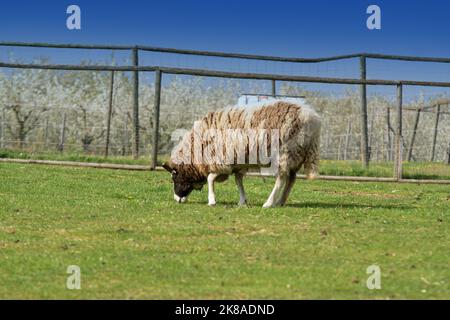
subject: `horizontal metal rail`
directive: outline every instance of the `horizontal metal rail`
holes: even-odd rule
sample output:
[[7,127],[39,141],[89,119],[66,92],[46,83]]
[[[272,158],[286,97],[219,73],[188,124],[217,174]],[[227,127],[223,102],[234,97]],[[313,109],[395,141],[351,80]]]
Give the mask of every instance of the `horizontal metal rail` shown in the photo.
[[317,58],[309,58],[287,57],[249,54],[223,52],[181,49],[139,45],[110,45],[88,44],[65,44],[43,43],[9,42],[0,42],[0,46],[17,47],[57,48],[62,49],[78,49],[101,50],[129,50],[136,49],[144,51],[190,55],[207,56],[229,58],[285,62],[304,63],[315,63],[335,61],[363,57],[374,59],[396,60],[401,61],[426,62],[445,63],[450,63],[450,58],[394,55],[367,53],[360,53]]
[[[418,112],[416,111],[432,113],[436,113],[436,111],[434,110],[432,110],[440,105],[448,105],[450,104],[450,100],[444,99],[446,100],[439,100],[434,103],[434,104],[418,108],[406,107],[401,108],[406,111],[411,111]],[[450,112],[443,111],[439,111],[440,114],[450,114]],[[392,109],[393,110],[398,109],[394,107],[388,107],[388,109]]]
[[[406,111],[411,111],[416,112],[420,110],[422,112],[431,113],[435,114],[436,112],[428,110],[428,109],[417,108],[413,108],[403,107],[403,110]],[[438,113],[449,115],[450,113],[450,112],[442,111],[441,111]],[[388,109],[392,110],[396,110],[398,108],[392,107],[388,107]]]
[[387,80],[365,79],[337,78],[321,77],[299,76],[253,73],[245,73],[229,72],[195,69],[164,67],[157,67],[163,72],[169,74],[178,74],[209,77],[232,78],[260,80],[271,80],[295,82],[328,83],[326,84],[343,84],[358,85],[362,84],[371,85],[380,85],[395,86],[400,85],[419,86],[450,87],[450,82],[435,82],[423,81],[401,80]]
[[198,76],[208,77],[229,78],[259,80],[272,80],[294,82],[324,83],[328,84],[371,85],[378,85],[395,86],[399,85],[420,86],[445,87],[450,87],[450,82],[435,82],[423,81],[401,80],[383,80],[369,79],[365,80],[361,79],[341,78],[317,77],[283,75],[275,74],[249,73],[232,72],[209,70],[200,69],[148,66],[121,66],[91,65],[87,66],[54,64],[31,64],[9,63],[0,63],[0,68],[42,69],[49,70],[70,70],[74,71],[78,70],[89,71],[130,71],[153,72],[158,70],[167,74],[176,74]]
[[79,71],[121,71],[125,72],[130,71],[156,71],[157,67],[145,67],[146,70],[140,70],[144,68],[144,67],[126,66],[119,66],[97,65],[76,65],[54,64],[34,64],[10,63],[6,63],[0,62],[0,68],[28,69],[56,70]]
[[58,166],[81,167],[113,169],[135,170],[142,171],[149,171],[151,166],[141,165],[113,164],[114,163],[98,163],[86,162],[66,161],[45,160],[31,159],[20,159],[4,158],[0,158],[0,163],[18,163],[33,164],[54,165]]
[[47,48],[70,49],[83,49],[106,50],[131,50],[135,46],[119,45],[109,45],[87,44],[65,44],[43,43],[37,43],[15,42],[0,42],[0,46],[15,47],[26,47]]
[[137,46],[139,50],[157,52],[178,54],[207,56],[227,58],[234,58],[252,60],[257,60],[270,61],[281,62],[304,63],[316,63],[333,61],[350,59],[359,57],[359,54],[352,54],[332,56],[328,57],[316,58],[306,58],[286,57],[259,55],[250,54],[232,53],[209,51],[191,50],[168,48],[145,46]]
[[137,45],[106,45],[84,44],[64,44],[42,43],[9,42],[8,42],[0,42],[0,46],[21,47],[49,48],[70,49],[108,50],[129,50],[136,49],[144,51],[190,55],[205,56],[229,58],[233,58],[253,60],[275,61],[282,62],[307,63],[314,63],[347,59],[356,58],[360,56],[359,54],[352,54],[318,58],[305,58],[285,57],[261,55],[223,52],[182,49]]
[[445,63],[450,63],[450,58],[434,57],[426,57],[414,56],[392,55],[381,54],[365,53],[361,53],[360,56],[364,56],[367,58],[373,59],[394,60],[401,61],[420,62],[424,62]]
[[[26,159],[0,158],[0,163],[13,163],[28,164],[49,165],[73,167],[86,167],[102,169],[130,170],[143,171],[152,171],[151,166],[143,165],[111,164],[113,163],[93,163],[69,161],[40,160]],[[397,181],[393,178],[381,177],[371,177],[349,176],[332,176],[320,175],[316,178],[319,180],[346,181],[373,182],[409,183],[422,184],[450,184],[450,180],[401,179]],[[271,175],[261,174],[256,172],[249,172],[247,176],[264,177],[274,177]],[[166,170],[158,165],[155,170],[160,171],[164,171]],[[297,177],[302,178],[306,178],[306,176],[298,173]]]
[[247,96],[264,97],[276,97],[293,98],[306,98],[306,96],[302,95],[303,96],[293,95],[288,95],[276,94],[274,95],[270,94],[266,94],[248,93],[241,93],[240,96]]

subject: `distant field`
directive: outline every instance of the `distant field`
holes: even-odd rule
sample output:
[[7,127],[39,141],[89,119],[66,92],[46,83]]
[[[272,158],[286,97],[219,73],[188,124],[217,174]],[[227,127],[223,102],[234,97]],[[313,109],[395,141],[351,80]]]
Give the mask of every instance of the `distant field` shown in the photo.
[[[287,207],[274,209],[260,208],[273,185],[273,179],[248,178],[244,181],[250,201],[248,208],[237,208],[237,192],[232,179],[217,186],[218,205],[213,208],[206,206],[206,190],[194,193],[187,204],[178,204],[173,201],[169,175],[163,172],[138,172],[0,163],[0,298],[123,298],[252,299],[267,298],[288,299],[309,298],[400,299],[404,298],[425,299],[450,299],[450,226],[450,189],[444,185],[310,181],[300,181],[295,186]],[[81,269],[81,290],[66,290],[67,265],[78,265]],[[366,286],[366,268],[377,264],[381,269],[381,290],[369,290]]]
[[[127,164],[150,165],[150,157],[142,156],[137,160],[130,156],[113,156],[106,158],[98,156],[79,154],[41,153],[32,153],[0,149],[0,158],[32,159],[43,160],[73,161],[103,163]],[[322,160],[320,164],[320,174],[324,175],[343,176],[389,177],[393,177],[393,162],[371,162],[369,169],[363,168],[360,161],[354,161]],[[403,177],[413,179],[438,179],[450,180],[450,165],[436,162],[404,162],[404,172]],[[168,159],[169,155],[160,155],[158,159],[160,164],[164,161]]]
[[[320,173],[324,175],[349,176],[385,177],[393,177],[393,162],[374,162],[370,163],[369,169],[364,169],[359,161],[347,161],[325,160],[320,161]],[[438,179],[450,180],[450,165],[434,162],[403,162],[403,178],[408,179]]]
[[111,156],[107,158],[103,157],[104,156],[87,155],[75,153],[64,154],[53,152],[32,153],[26,152],[0,149],[0,158],[30,159],[39,160],[73,161],[84,162],[105,163],[124,164],[128,164],[149,165],[151,159],[144,157],[139,158],[141,159],[135,159],[131,156]]

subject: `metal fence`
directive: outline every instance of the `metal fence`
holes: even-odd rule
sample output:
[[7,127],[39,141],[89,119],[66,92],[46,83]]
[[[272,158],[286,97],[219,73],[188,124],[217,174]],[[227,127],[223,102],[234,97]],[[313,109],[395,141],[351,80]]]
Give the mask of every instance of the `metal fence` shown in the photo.
[[[403,107],[403,87],[408,86],[435,87],[450,88],[450,82],[406,80],[367,79],[367,59],[378,59],[417,62],[440,63],[450,63],[450,58],[420,57],[363,53],[320,58],[293,58],[270,56],[176,49],[134,45],[134,46],[86,45],[72,44],[26,43],[14,42],[0,42],[0,46],[7,47],[22,47],[45,48],[75,49],[116,50],[130,51],[132,64],[126,66],[94,65],[41,64],[31,63],[16,63],[0,62],[0,68],[84,71],[111,71],[111,79],[110,100],[107,116],[106,141],[106,156],[109,150],[111,129],[111,104],[115,72],[132,72],[132,127],[133,137],[132,149],[134,158],[138,158],[140,154],[140,129],[139,72],[153,72],[155,76],[152,137],[151,168],[155,169],[158,162],[158,149],[160,133],[160,113],[162,82],[163,75],[183,75],[232,79],[265,80],[271,81],[272,94],[276,95],[278,82],[289,82],[358,85],[360,98],[361,158],[364,167],[368,168],[370,160],[369,132],[367,98],[367,86],[394,86],[396,90],[396,106],[392,111],[396,116],[396,123],[392,125],[388,120],[388,138],[393,132],[393,151],[394,169],[393,176],[395,180],[402,180],[402,165],[404,157],[403,152],[407,149],[406,159],[410,161],[413,155],[415,136],[420,119],[420,115],[430,111],[434,108],[436,116],[433,144],[436,145],[436,135],[439,122],[439,116],[448,113],[440,109],[442,105],[448,102],[412,110]],[[309,64],[319,64],[325,62],[352,59],[359,59],[359,78],[345,78],[304,76],[263,73],[233,72],[192,68],[184,68],[153,65],[139,65],[139,53],[142,51],[187,55],[266,61],[270,61]],[[403,127],[402,120],[404,111],[416,112],[416,119],[411,140],[407,144],[403,137]],[[434,149],[430,156],[430,160],[434,161]],[[60,134],[64,140],[64,128]],[[391,110],[387,109],[387,113],[389,118]]]

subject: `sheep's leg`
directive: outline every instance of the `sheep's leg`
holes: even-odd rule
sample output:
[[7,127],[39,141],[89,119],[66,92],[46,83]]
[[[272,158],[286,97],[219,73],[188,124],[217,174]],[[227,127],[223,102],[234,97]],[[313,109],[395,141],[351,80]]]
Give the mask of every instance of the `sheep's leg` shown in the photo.
[[282,195],[282,192],[287,182],[287,176],[283,175],[283,176],[278,175],[276,179],[275,185],[269,197],[263,206],[264,208],[275,207],[279,202]]
[[235,179],[237,187],[238,187],[240,199],[238,204],[239,206],[243,206],[247,204],[246,194],[245,193],[243,183],[243,177],[244,175],[240,173],[235,173]]
[[210,206],[214,206],[216,203],[215,195],[214,190],[214,180],[217,178],[218,174],[214,173],[210,173],[207,178],[208,186],[208,205]]
[[289,175],[288,180],[282,195],[279,203],[278,204],[282,206],[286,203],[288,197],[296,180],[296,173],[295,171],[291,171]]

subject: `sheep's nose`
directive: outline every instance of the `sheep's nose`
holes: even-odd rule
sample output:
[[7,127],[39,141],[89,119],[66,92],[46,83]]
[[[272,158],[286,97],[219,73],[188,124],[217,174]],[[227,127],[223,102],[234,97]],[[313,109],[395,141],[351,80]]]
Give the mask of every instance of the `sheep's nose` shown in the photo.
[[180,197],[175,194],[174,195],[174,200],[179,203],[182,203],[186,202],[186,197]]

